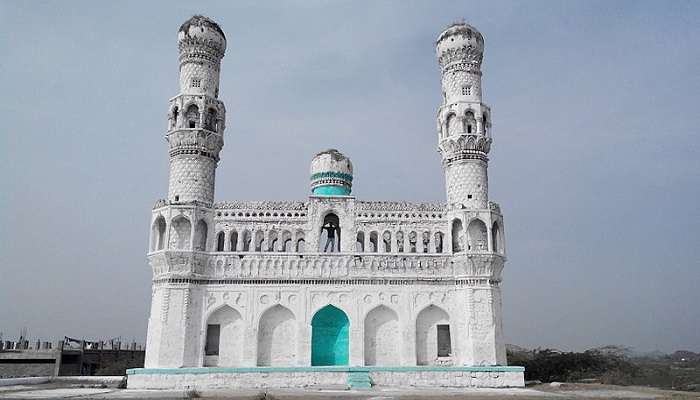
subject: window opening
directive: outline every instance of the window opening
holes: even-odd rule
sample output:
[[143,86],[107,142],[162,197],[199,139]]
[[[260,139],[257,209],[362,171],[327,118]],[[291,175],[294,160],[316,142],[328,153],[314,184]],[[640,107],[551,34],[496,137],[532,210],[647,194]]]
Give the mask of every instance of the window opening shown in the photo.
[[451,355],[451,340],[449,326],[448,324],[438,324],[437,327],[437,353],[438,357],[447,357]]
[[208,324],[207,327],[206,339],[205,350],[205,355],[210,356],[219,356],[220,324]]

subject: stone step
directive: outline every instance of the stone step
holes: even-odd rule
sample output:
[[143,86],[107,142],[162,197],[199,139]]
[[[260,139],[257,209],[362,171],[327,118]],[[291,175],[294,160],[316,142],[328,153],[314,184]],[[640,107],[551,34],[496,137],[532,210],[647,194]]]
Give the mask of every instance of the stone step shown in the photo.
[[369,375],[369,371],[349,371],[348,374],[348,384],[351,389],[371,388],[372,384]]

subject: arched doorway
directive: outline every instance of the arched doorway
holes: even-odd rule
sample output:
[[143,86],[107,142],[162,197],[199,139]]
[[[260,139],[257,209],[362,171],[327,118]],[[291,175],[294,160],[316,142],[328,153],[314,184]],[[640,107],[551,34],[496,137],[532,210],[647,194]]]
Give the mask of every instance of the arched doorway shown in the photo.
[[349,343],[349,321],[347,315],[341,310],[331,305],[327,305],[316,313],[311,321],[312,331],[311,366],[348,365]]
[[340,228],[339,219],[337,215],[333,213],[329,213],[324,217],[323,224],[321,228],[319,244],[319,252],[341,252],[340,243]]

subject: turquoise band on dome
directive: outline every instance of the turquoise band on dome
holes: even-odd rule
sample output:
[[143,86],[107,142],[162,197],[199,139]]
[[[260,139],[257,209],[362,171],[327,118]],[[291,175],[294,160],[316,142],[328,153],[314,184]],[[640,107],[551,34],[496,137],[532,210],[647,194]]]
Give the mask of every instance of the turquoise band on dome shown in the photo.
[[324,186],[319,186],[312,189],[312,193],[315,195],[332,196],[336,195],[345,196],[350,195],[351,191],[349,187],[338,186],[332,185],[322,185]]
[[321,179],[334,178],[348,181],[352,183],[353,176],[350,174],[339,172],[330,171],[328,172],[322,172],[316,173],[311,175],[310,180],[313,181]]

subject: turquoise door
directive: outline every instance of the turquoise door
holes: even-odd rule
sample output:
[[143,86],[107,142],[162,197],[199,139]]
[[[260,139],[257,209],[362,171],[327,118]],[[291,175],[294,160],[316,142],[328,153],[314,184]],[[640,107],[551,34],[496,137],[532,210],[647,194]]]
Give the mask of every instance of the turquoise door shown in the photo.
[[349,321],[345,313],[341,310],[331,305],[328,305],[317,312],[312,319],[312,342],[311,365],[316,366],[348,365],[349,341]]

